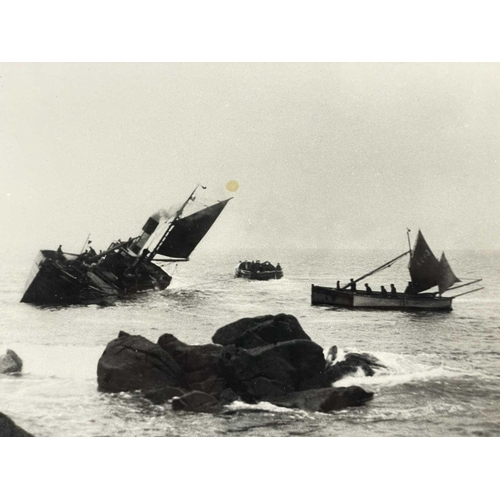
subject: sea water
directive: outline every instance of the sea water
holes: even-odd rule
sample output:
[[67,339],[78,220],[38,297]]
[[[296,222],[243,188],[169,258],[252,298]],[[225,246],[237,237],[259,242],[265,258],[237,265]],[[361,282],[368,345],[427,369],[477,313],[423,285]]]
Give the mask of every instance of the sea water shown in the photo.
[[[35,436],[500,436],[500,324],[500,254],[496,252],[448,252],[447,257],[459,276],[465,278],[483,277],[484,290],[455,299],[452,312],[361,311],[310,306],[311,284],[333,286],[338,279],[345,283],[389,260],[400,252],[316,250],[214,252],[196,251],[191,261],[166,268],[174,277],[168,290],[143,294],[109,306],[41,307],[19,303],[31,264],[31,259],[3,260],[0,269],[0,353],[12,348],[24,361],[21,375],[0,375],[0,410]],[[98,391],[96,376],[97,363],[107,343],[122,330],[156,341],[161,334],[169,332],[188,344],[208,344],[216,329],[239,318],[278,313],[294,314],[311,338],[327,351],[333,344],[339,348],[339,357],[348,352],[365,352],[376,356],[385,367],[369,378],[359,373],[337,382],[337,386],[358,385],[374,393],[374,399],[364,406],[327,414],[280,408],[268,403],[249,405],[237,401],[216,415],[172,411],[170,405],[154,405],[136,393],[105,394]],[[234,270],[240,259],[279,261],[284,270],[284,279],[261,282],[234,278]],[[374,290],[393,283],[402,291],[408,279],[407,262],[401,261],[387,270],[366,279]]]

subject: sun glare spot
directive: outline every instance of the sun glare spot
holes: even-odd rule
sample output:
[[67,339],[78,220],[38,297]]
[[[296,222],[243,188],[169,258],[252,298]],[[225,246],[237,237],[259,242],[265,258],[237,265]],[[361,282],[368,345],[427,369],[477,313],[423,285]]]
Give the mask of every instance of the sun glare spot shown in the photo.
[[239,184],[238,182],[234,180],[230,180],[226,185],[226,189],[231,192],[236,192],[239,188]]

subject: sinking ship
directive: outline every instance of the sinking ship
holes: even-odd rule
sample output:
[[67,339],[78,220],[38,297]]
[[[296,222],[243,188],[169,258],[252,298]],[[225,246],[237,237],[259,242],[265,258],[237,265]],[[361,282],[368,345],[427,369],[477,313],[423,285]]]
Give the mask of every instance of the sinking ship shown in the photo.
[[173,278],[156,263],[163,262],[187,262],[191,254],[210,229],[231,198],[216,203],[183,217],[184,210],[196,197],[197,186],[175,214],[166,219],[157,214],[148,218],[142,229],[142,235],[126,240],[114,242],[104,251],[97,253],[91,248],[79,254],[64,252],[60,248],[56,250],[40,250],[28,279],[21,302],[42,305],[59,305],[92,304],[107,305],[132,294],[153,290],[163,290],[168,287]]

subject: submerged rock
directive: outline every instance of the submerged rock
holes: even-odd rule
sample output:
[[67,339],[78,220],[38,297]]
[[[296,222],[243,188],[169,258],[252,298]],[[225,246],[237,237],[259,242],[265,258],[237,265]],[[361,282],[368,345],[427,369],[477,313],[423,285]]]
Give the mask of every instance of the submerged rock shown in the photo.
[[266,399],[270,402],[278,406],[293,408],[316,412],[317,411],[322,412],[337,411],[352,406],[359,406],[372,399],[374,393],[366,391],[360,387],[356,386],[351,386],[346,388],[327,388],[311,389],[297,392],[293,392],[283,396]]
[[175,412],[180,410],[197,412],[206,412],[211,413],[220,410],[219,401],[214,397],[208,394],[198,391],[193,391],[172,400],[172,408]]
[[269,315],[252,318],[244,318],[227,325],[218,329],[212,338],[213,343],[226,346],[231,345],[248,349],[291,340],[311,340],[302,328],[298,321],[294,316],[285,314],[279,314],[275,316]]
[[0,374],[21,372],[22,370],[23,363],[21,359],[13,350],[7,349],[6,354],[0,356]]
[[325,377],[329,383],[333,383],[347,376],[356,373],[360,368],[366,376],[373,376],[377,368],[385,369],[386,368],[375,356],[365,353],[347,353],[342,361],[335,362],[337,354],[337,347],[333,346],[328,352],[326,368],[325,369]]
[[15,424],[9,417],[4,414],[0,412],[0,437],[34,437],[29,433],[23,429]]
[[144,393],[144,397],[145,397],[152,402],[159,405],[163,404],[171,400],[175,397],[180,397],[185,393],[182,389],[175,387],[165,386],[160,388],[159,388],[148,391]]
[[158,345],[139,335],[130,335],[120,331],[118,338],[109,342],[98,363],[97,372],[98,388],[104,391],[115,392],[141,390],[145,391],[166,386],[181,387],[185,384],[183,371],[170,355]]

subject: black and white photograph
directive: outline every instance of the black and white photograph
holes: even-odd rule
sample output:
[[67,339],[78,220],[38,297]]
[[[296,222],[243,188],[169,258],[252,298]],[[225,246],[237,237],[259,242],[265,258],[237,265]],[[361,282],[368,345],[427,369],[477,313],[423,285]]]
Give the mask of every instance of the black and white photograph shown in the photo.
[[[2,378],[2,410],[28,433],[45,436],[491,436],[500,434],[498,363],[498,337],[500,220],[494,202],[500,181],[499,156],[500,64],[324,63],[212,63],[36,64],[1,65],[3,186],[2,207]],[[43,410],[57,403],[56,414]]]
[[[500,349],[498,320],[500,313],[500,63],[491,61],[369,60],[304,59],[298,55],[295,59],[202,58],[135,60],[9,59],[0,63],[0,347],[0,437],[93,438],[306,438],[398,438],[494,438],[500,436]],[[358,440],[360,458],[367,450]]]

